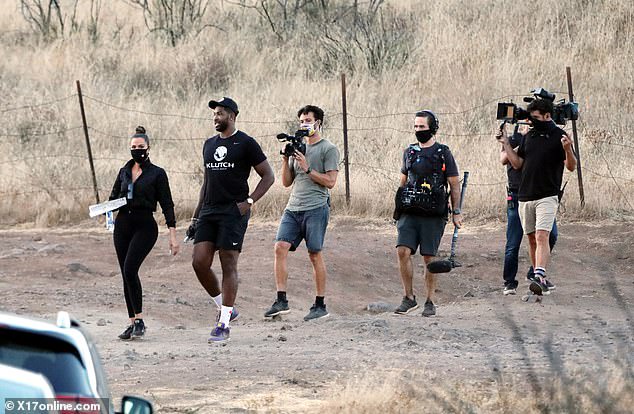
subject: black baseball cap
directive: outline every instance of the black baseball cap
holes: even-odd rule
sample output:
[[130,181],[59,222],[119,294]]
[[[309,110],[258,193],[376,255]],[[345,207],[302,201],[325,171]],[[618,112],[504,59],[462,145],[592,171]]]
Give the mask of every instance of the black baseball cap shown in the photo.
[[228,97],[223,97],[220,101],[210,100],[208,105],[212,109],[214,109],[219,106],[229,109],[237,115],[239,112],[237,103],[235,101]]

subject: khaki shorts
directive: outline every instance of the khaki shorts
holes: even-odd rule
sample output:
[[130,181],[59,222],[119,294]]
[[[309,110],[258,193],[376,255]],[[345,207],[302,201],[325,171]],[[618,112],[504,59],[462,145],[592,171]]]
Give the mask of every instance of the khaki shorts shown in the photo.
[[536,200],[524,202],[520,201],[519,204],[519,212],[521,223],[523,228],[524,234],[529,234],[533,233],[537,230],[551,231],[555,220],[558,207],[558,196],[551,196]]

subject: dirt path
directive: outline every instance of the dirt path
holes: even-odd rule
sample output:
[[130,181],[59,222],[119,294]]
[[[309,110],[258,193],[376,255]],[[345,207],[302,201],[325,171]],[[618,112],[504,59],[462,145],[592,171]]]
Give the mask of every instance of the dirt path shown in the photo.
[[[459,260],[465,265],[439,280],[438,316],[424,319],[419,313],[402,317],[366,311],[367,304],[380,301],[396,306],[402,294],[395,258],[395,228],[386,223],[362,224],[360,220],[337,218],[327,234],[326,257],[329,274],[327,303],[332,317],[308,323],[302,320],[314,297],[311,271],[304,247],[290,258],[289,298],[292,312],[281,320],[267,321],[261,316],[274,299],[272,252],[275,223],[252,223],[240,262],[241,282],[237,305],[242,316],[233,326],[230,344],[211,346],[205,342],[216,310],[197,282],[190,264],[191,244],[176,259],[169,256],[164,232],[142,270],[147,336],[143,341],[121,342],[115,339],[126,323],[121,281],[110,235],[100,229],[82,228],[63,230],[6,230],[1,232],[0,273],[1,310],[52,318],[58,310],[67,310],[86,324],[99,346],[115,398],[125,393],[148,396],[162,412],[238,412],[263,411],[302,412],[323,410],[324,404],[344,403],[353,389],[395,375],[409,387],[424,387],[428,380],[477,388],[500,380],[523,383],[535,389],[556,370],[597,372],[618,352],[632,353],[634,332],[634,229],[621,223],[562,223],[550,273],[558,289],[540,303],[523,303],[520,296],[503,297],[501,278],[504,239],[503,222],[467,228],[460,235]],[[423,285],[418,258],[415,288],[421,297]],[[451,237],[446,234],[442,248],[446,255]],[[527,269],[527,260],[523,257],[519,269]]]

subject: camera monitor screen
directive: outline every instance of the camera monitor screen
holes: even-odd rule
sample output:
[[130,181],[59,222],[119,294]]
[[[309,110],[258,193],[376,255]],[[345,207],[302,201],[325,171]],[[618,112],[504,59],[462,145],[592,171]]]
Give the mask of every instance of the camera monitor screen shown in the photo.
[[497,112],[497,119],[499,120],[514,121],[515,109],[516,105],[512,103],[498,103]]

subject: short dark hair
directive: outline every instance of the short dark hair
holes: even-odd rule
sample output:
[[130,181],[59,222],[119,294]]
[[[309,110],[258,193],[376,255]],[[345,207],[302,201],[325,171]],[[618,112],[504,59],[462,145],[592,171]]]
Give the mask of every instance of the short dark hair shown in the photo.
[[315,119],[320,121],[323,126],[324,111],[320,108],[316,106],[312,105],[307,105],[298,110],[297,115],[298,119],[301,115],[306,115],[311,112],[315,115]]
[[432,133],[433,135],[437,132],[439,125],[438,126],[438,121],[434,113],[429,110],[423,110],[416,112],[415,117],[423,117],[427,119],[428,126]]
[[544,115],[547,113],[553,114],[553,102],[549,100],[545,99],[535,99],[531,101],[527,107],[527,110],[529,113],[533,111],[539,111],[540,115]]
[[135,134],[131,137],[134,138],[143,138],[145,141],[146,145],[150,146],[149,145],[149,137],[146,132],[146,129],[142,126],[137,126],[135,130]]

